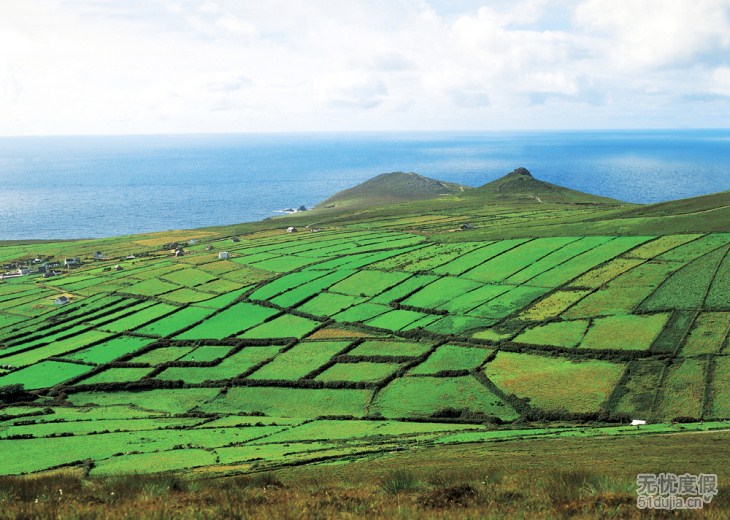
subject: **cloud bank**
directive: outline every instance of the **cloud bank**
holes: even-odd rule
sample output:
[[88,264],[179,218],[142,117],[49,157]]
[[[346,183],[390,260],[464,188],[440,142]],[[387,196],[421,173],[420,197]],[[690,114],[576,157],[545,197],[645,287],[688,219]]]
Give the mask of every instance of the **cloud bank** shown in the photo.
[[0,4],[0,135],[59,134],[378,130],[493,130],[504,129],[718,127],[730,120],[730,1],[726,0],[524,0],[520,1],[332,0],[268,0],[264,2],[226,0],[32,0]]

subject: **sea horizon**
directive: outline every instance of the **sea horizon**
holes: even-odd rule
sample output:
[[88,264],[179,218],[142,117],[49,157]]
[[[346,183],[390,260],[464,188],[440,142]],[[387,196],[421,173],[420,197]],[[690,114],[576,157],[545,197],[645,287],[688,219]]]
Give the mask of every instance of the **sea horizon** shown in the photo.
[[471,186],[480,186],[518,167],[526,167],[537,178],[573,189],[635,203],[654,203],[729,190],[730,129],[645,129],[609,130],[576,130],[409,132],[313,132],[119,135],[87,136],[0,136],[0,240],[30,240],[90,238],[251,222],[274,216],[287,207],[313,206],[333,194],[384,172],[406,171]]

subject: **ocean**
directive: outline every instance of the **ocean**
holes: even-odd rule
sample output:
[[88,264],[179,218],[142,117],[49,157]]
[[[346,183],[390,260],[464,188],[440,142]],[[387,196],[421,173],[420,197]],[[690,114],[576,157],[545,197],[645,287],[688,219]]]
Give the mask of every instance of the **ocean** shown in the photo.
[[247,222],[274,216],[278,210],[303,205],[310,207],[335,193],[383,172],[406,171],[473,186],[489,182],[520,166],[528,168],[536,178],[579,190],[635,203],[651,203],[711,193],[730,189],[730,130],[679,130],[671,131],[556,131],[546,132],[252,134],[76,137],[0,137],[0,240],[89,238]]

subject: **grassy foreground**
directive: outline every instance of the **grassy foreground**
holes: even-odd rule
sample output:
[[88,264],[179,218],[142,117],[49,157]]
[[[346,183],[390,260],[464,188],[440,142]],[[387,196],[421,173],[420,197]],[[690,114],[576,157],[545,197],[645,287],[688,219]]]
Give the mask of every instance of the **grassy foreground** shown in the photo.
[[[3,518],[250,518],[262,519],[358,517],[385,518],[646,518],[636,507],[636,474],[641,472],[718,473],[720,480],[719,494],[700,512],[676,512],[671,518],[727,518],[730,513],[730,488],[727,482],[730,454],[726,448],[730,435],[729,431],[612,438],[583,438],[540,440],[520,440],[498,443],[438,447],[391,454],[347,464],[322,464],[287,468],[272,472],[221,478],[185,478],[175,474],[139,476],[135,475],[85,478],[80,470],[50,472],[30,477],[5,477],[0,479],[0,508]],[[671,515],[654,514],[657,519]]]

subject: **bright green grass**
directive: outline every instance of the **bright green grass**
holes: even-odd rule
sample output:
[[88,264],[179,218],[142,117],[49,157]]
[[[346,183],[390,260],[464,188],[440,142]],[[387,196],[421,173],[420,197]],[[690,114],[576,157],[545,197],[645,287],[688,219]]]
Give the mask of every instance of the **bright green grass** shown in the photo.
[[207,317],[215,311],[210,309],[195,307],[190,306],[182,309],[168,316],[163,319],[146,325],[136,330],[136,332],[164,337],[189,326]]
[[304,336],[320,325],[320,322],[315,321],[305,318],[288,314],[285,314],[270,321],[257,326],[250,329],[243,334],[238,336],[244,338],[284,338],[289,337],[300,338]]
[[319,294],[312,299],[297,308],[298,311],[310,314],[316,316],[328,317],[333,315],[356,304],[364,302],[365,298],[356,297],[334,293],[325,292]]
[[102,328],[113,332],[122,332],[135,329],[155,320],[159,319],[172,313],[180,308],[170,305],[161,303],[139,311],[133,314],[110,323],[105,324]]
[[464,278],[489,283],[500,282],[521,270],[533,264],[540,259],[552,252],[578,240],[578,237],[560,237],[556,238],[540,238],[522,244],[461,274]]
[[111,337],[111,334],[93,330],[89,330],[49,344],[44,346],[39,346],[31,350],[0,358],[0,363],[20,367],[32,364],[52,356],[59,356],[88,345],[91,345]]
[[395,271],[384,271],[365,269],[353,274],[349,277],[331,286],[328,291],[356,296],[367,296],[372,297],[402,282],[412,275]]
[[552,318],[556,318],[583,298],[590,294],[590,290],[572,290],[558,290],[541,299],[522,312],[518,317],[523,320],[542,321]]
[[563,317],[568,319],[587,318],[602,316],[623,315],[632,313],[646,298],[650,296],[653,290],[652,286],[622,286],[611,284],[590,294],[564,313]]
[[290,255],[286,255],[254,262],[246,262],[255,267],[264,270],[275,272],[285,273],[308,265],[313,263],[313,259]]
[[351,356],[392,356],[417,357],[423,354],[429,350],[433,344],[431,341],[420,342],[389,340],[367,340],[348,353]]
[[656,257],[661,260],[671,260],[686,261],[698,258],[716,249],[727,245],[730,240],[730,235],[726,233],[712,233],[687,243]]
[[418,289],[427,285],[439,279],[439,277],[431,275],[419,274],[412,276],[401,283],[385,291],[370,299],[371,303],[388,304],[392,302],[392,301],[401,299],[412,293]]
[[381,381],[392,375],[399,369],[401,365],[396,363],[375,363],[362,361],[354,363],[338,363],[329,368],[315,378],[318,380],[328,381],[376,382]]
[[91,370],[91,366],[53,361],[42,361],[38,363],[0,377],[0,387],[9,385],[22,384],[26,389],[30,390],[51,387],[79,376]]
[[477,329],[490,327],[496,323],[495,319],[484,318],[468,316],[445,316],[424,326],[426,330],[440,334],[456,334],[461,335],[473,332]]
[[184,449],[170,451],[136,454],[110,458],[96,463],[90,474],[94,476],[136,473],[153,473],[165,471],[179,470],[193,467],[211,465],[216,462],[216,457],[212,452],[200,449]]
[[266,300],[274,297],[279,294],[300,286],[315,279],[324,275],[325,273],[318,272],[314,273],[310,271],[304,271],[286,274],[267,283],[263,286],[255,290],[249,297],[254,300]]
[[151,372],[151,368],[109,368],[91,377],[85,379],[78,383],[84,385],[102,383],[121,383],[137,381]]
[[468,424],[447,424],[397,421],[357,420],[317,420],[277,433],[253,443],[254,444],[269,443],[285,443],[301,441],[325,441],[346,440],[392,436],[398,436],[436,432],[448,432],[482,430],[484,426]]
[[466,271],[504,252],[525,242],[525,239],[517,239],[515,240],[502,240],[490,243],[486,246],[465,254],[434,269],[433,272],[437,274],[457,276]]
[[666,324],[670,315],[666,313],[661,314],[613,316],[595,319],[579,348],[591,349],[648,350]]
[[[241,288],[237,285],[234,289],[226,289],[225,293],[210,299],[195,304],[196,307],[216,309],[221,309],[231,304],[239,298],[244,293],[250,288],[246,287]],[[204,286],[198,287],[202,291]]]
[[51,422],[14,426],[9,426],[0,436],[5,438],[15,435],[31,435],[35,437],[51,437],[63,434],[84,435],[94,433],[107,432],[155,430],[166,428],[183,428],[196,426],[204,420],[199,418],[168,418],[164,417],[133,419],[117,419],[100,417],[93,420]]
[[189,389],[157,390],[150,390],[134,392],[119,391],[115,392],[85,392],[70,394],[67,399],[76,406],[83,406],[89,404],[95,404],[101,406],[126,405],[133,403],[141,409],[170,413],[183,413],[203,404],[217,396],[221,389],[216,388],[187,388]]
[[208,404],[201,406],[201,410],[214,413],[243,413],[260,412],[274,416],[314,418],[325,415],[351,415],[357,417],[362,417],[372,393],[372,390],[350,389],[319,389],[297,388],[263,387],[232,387],[226,393]]
[[251,379],[271,379],[294,380],[300,379],[329,361],[332,357],[342,351],[350,343],[345,341],[318,341],[299,343],[289,350],[279,354],[269,363],[265,365],[250,376]]
[[[196,290],[203,291],[210,293],[222,294],[223,295],[232,291],[240,290],[245,283],[241,283],[223,278],[221,278],[195,287]],[[224,306],[225,304],[217,306],[218,308]],[[211,300],[202,300],[206,302]]]
[[589,271],[572,282],[572,285],[576,287],[586,287],[594,289],[598,289],[624,273],[640,265],[645,260],[634,258],[623,258],[619,257],[614,259],[603,265],[595,268]]
[[520,310],[548,292],[547,289],[538,287],[518,286],[469,311],[469,315],[497,319],[503,318]]
[[328,288],[333,284],[351,275],[352,271],[342,270],[333,272],[311,281],[271,299],[272,302],[283,307],[293,307],[300,303],[304,300],[315,295]]
[[148,363],[151,365],[156,365],[177,360],[193,351],[196,347],[188,346],[174,346],[172,347],[159,347],[137,356],[131,359],[130,362],[139,363]]
[[553,357],[505,352],[499,352],[494,360],[485,366],[485,374],[502,390],[508,394],[514,394],[521,398],[529,398],[529,405],[535,408],[549,410],[564,410],[581,413],[598,411],[613,389],[624,371],[625,365],[603,361],[589,361],[579,362],[561,357]]
[[684,244],[701,237],[701,235],[695,234],[688,234],[686,235],[673,235],[661,236],[638,247],[626,253],[625,257],[635,258],[645,260],[655,257]]
[[561,264],[593,249],[611,240],[611,237],[583,237],[565,247],[555,250],[541,259],[529,265],[520,271],[507,278],[506,282],[519,284],[524,283],[532,283],[532,279]]
[[706,309],[721,310],[730,310],[730,254],[727,254],[717,271],[711,287],[709,291],[704,305]]
[[388,418],[426,418],[448,408],[486,414],[499,417],[505,420],[517,419],[518,415],[515,411],[471,376],[447,378],[423,376],[425,377],[403,377],[395,380],[379,393],[370,408],[371,413],[379,413]]
[[397,331],[402,329],[415,321],[427,316],[425,314],[409,310],[399,309],[395,309],[373,318],[365,322],[366,325],[374,327]]
[[570,259],[559,265],[546,271],[530,280],[529,284],[551,288],[560,286],[588,271],[600,264],[620,255],[633,248],[647,241],[651,237],[617,237]]
[[66,356],[66,358],[76,360],[97,364],[101,364],[110,362],[120,357],[134,352],[151,343],[153,341],[145,338],[126,336],[120,336],[99,344],[73,353]]
[[509,285],[487,284],[460,295],[438,306],[438,309],[449,311],[451,313],[465,313],[485,303],[486,302],[504,294],[511,290],[514,286]]
[[189,268],[176,271],[166,274],[163,278],[166,280],[182,286],[191,287],[197,286],[215,280],[216,277],[204,271],[193,268]]
[[407,305],[425,308],[436,308],[457,297],[472,290],[479,288],[482,284],[472,281],[454,277],[446,276],[426,286],[402,302]]
[[207,367],[169,367],[155,377],[158,379],[167,380],[180,380],[194,384],[210,381],[224,380],[234,378],[245,372],[254,366],[274,356],[281,350],[283,346],[258,346],[254,347],[247,347],[223,360],[215,366]]
[[471,370],[480,366],[494,350],[477,347],[470,347],[446,344],[439,347],[422,363],[409,371],[409,374],[418,375],[433,375],[446,370]]
[[241,302],[207,319],[200,324],[185,332],[176,336],[177,339],[199,339],[206,338],[221,339],[235,334],[261,323],[267,318],[279,312],[273,309],[245,302]]
[[647,311],[653,311],[675,309],[698,309],[702,307],[709,287],[715,275],[716,270],[728,251],[727,247],[714,251],[685,266],[671,276],[641,305],[641,309]]
[[349,308],[332,316],[333,319],[338,322],[363,322],[390,311],[390,307],[384,305],[369,303],[362,303]]
[[205,345],[197,348],[193,351],[180,358],[180,361],[191,361],[204,362],[213,361],[224,357],[229,354],[232,347],[228,346],[213,346]]
[[548,345],[568,348],[577,346],[581,341],[590,323],[586,320],[576,320],[551,323],[531,328],[516,337],[514,341],[518,343],[534,344],[539,345]]
[[149,279],[137,283],[131,286],[125,288],[124,292],[146,296],[157,296],[164,293],[172,291],[180,287],[179,285],[167,282],[157,279]]
[[184,287],[183,288],[167,293],[160,297],[162,300],[181,304],[201,302],[213,298],[212,294],[202,292]]

